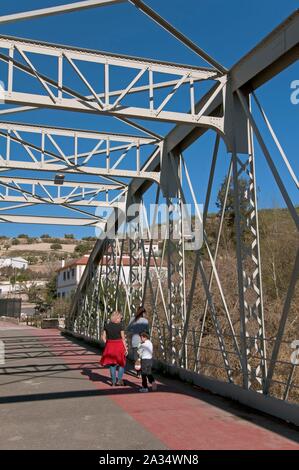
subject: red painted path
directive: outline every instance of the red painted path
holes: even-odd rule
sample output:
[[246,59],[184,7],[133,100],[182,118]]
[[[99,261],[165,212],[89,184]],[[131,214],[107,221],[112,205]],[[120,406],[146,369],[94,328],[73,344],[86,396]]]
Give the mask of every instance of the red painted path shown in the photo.
[[[113,425],[122,426],[122,432],[118,438],[121,448],[135,449],[138,444],[136,437],[144,432],[144,439],[151,448],[161,448],[190,450],[226,449],[299,449],[299,433],[273,420],[258,415],[218,397],[214,397],[190,386],[171,380],[159,379],[158,391],[154,393],[138,394],[139,380],[131,375],[127,375],[129,385],[125,387],[111,388],[108,383],[108,370],[98,367],[100,356],[96,350],[69,338],[64,337],[57,331],[14,326],[0,323],[0,339],[4,340],[6,346],[8,359],[0,377],[0,413],[4,406],[8,412],[10,407],[32,406],[39,401],[45,403],[47,407],[54,406],[56,400],[63,402],[59,412],[54,408],[52,418],[57,413],[70,413],[65,399],[74,400],[80,386],[82,387],[82,396],[78,398],[80,405],[75,405],[79,420],[86,421],[86,416],[92,416],[93,410],[102,407],[100,417],[106,423],[105,436],[109,433],[113,448],[117,448],[117,442],[113,441]],[[5,440],[11,448],[18,448],[18,442],[22,442],[21,448],[28,446],[28,436],[18,430],[17,423],[10,423]],[[47,396],[46,383],[42,379],[54,370],[50,384],[52,395]],[[55,377],[55,367],[64,368],[63,384],[60,371]],[[24,392],[24,386],[28,384],[28,376],[23,372],[30,373],[31,387]],[[88,408],[90,402],[90,413],[80,415],[80,408]],[[88,444],[100,449],[101,431],[97,431],[99,445]],[[63,448],[63,444],[53,440],[53,447]],[[9,388],[8,376],[14,379]],[[70,387],[71,382],[76,384],[75,391]],[[35,442],[33,447],[38,448],[42,443]],[[73,431],[66,427],[63,432],[68,433]],[[67,448],[72,447],[72,441],[68,441]],[[36,375],[29,368],[36,367]],[[73,448],[81,447],[76,441]],[[30,403],[30,394],[35,400]],[[69,374],[69,383],[65,377]],[[81,427],[77,419],[76,426]],[[13,434],[19,435],[19,441]],[[37,376],[43,378],[36,381]]]

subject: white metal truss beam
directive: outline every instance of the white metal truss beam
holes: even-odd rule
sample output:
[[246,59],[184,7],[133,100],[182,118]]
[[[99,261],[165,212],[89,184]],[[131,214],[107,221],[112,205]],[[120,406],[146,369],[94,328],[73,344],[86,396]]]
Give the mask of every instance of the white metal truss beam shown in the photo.
[[[7,207],[2,208],[3,211],[12,209],[16,209],[28,205],[35,205],[35,201],[39,201],[38,203],[48,204],[53,205],[58,204],[44,185],[39,184],[41,190],[38,195],[37,192],[33,194],[25,188],[21,188],[18,184],[12,185],[3,182],[0,184],[6,188],[6,195],[1,194],[0,197],[4,203],[5,201],[5,197],[9,195],[9,190],[14,192],[21,193],[24,198],[22,201],[17,202],[25,202],[19,205],[19,207],[15,206],[6,208]],[[60,198],[59,203],[61,207],[65,208],[77,213],[82,214],[93,217],[94,219],[104,221],[104,219],[97,215],[93,215],[88,211],[75,207],[75,204],[71,205],[68,201],[70,194],[65,198]]]
[[[91,189],[95,190],[99,192],[104,192],[110,190],[123,190],[123,185],[112,184],[104,183],[88,182],[78,181],[64,181],[62,187],[82,189]],[[30,177],[20,178],[21,177],[4,176],[0,176],[0,181],[9,184],[22,184],[27,185],[42,184],[46,186],[55,187],[55,188],[60,187],[53,182],[55,180]]]
[[[60,205],[67,204],[68,206],[103,207],[113,207],[119,204],[117,202],[109,201],[108,196],[111,190],[125,190],[120,185],[74,182],[64,182],[61,184],[57,184],[52,180],[37,178],[21,178],[0,176],[0,203],[14,202],[18,203],[22,203],[22,208],[26,205],[39,204],[55,204]],[[106,200],[98,200],[98,196],[105,191]]]
[[[21,203],[26,203],[26,205],[47,204],[47,203],[52,204],[59,205],[63,204],[66,198],[44,198],[42,201],[37,198],[33,196],[8,196],[4,195],[3,197],[0,193],[0,203],[8,202]],[[76,201],[75,197],[73,200],[68,200],[67,204],[68,206],[91,207],[89,208],[98,207],[104,207],[108,208],[119,207],[119,204],[116,202],[111,202],[95,200],[91,199],[94,195],[90,193],[90,199],[80,199],[79,194]],[[15,209],[18,207],[16,205]],[[1,188],[1,181],[0,186]],[[21,206],[24,207],[24,205]]]
[[[0,154],[0,170],[16,169],[42,171],[61,172],[69,172],[75,174],[86,174],[106,177],[141,178],[148,178],[154,181],[159,182],[159,172],[149,173],[141,169],[141,147],[148,145],[153,145],[156,152],[160,153],[160,142],[151,137],[132,136],[125,134],[107,133],[32,125],[13,123],[0,122],[0,138],[5,140],[5,151]],[[12,147],[12,143],[18,144],[18,149]],[[70,148],[74,150],[69,156]],[[86,150],[88,145],[90,150]]]
[[19,21],[45,17],[63,13],[67,13],[74,12],[81,10],[104,6],[107,6],[115,4],[123,3],[127,0],[86,0],[84,1],[76,2],[68,4],[56,6],[35,10],[28,11],[6,15],[0,17],[0,24],[5,24],[14,23]]
[[73,226],[100,227],[104,229],[105,223],[100,221],[93,218],[81,218],[61,217],[39,216],[23,215],[1,214],[0,217],[0,222],[5,223],[10,222],[10,223],[33,224],[41,224],[58,225]]
[[11,122],[6,122],[0,121],[0,130],[13,131],[22,131],[27,133],[42,134],[48,134],[66,137],[88,139],[108,140],[112,142],[123,142],[132,143],[138,145],[157,144],[157,139],[147,137],[117,133],[108,133],[89,130],[71,129],[69,128],[55,127],[43,125],[27,124]]
[[18,104],[23,105],[28,104],[37,107],[56,109],[73,112],[96,113],[100,113],[106,115],[112,115],[118,117],[129,117],[133,119],[155,120],[163,122],[184,123],[193,124],[207,129],[209,128],[213,128],[220,132],[224,130],[222,117],[212,116],[203,116],[196,122],[196,115],[191,115],[188,113],[184,113],[168,111],[160,111],[156,117],[149,109],[141,109],[137,107],[128,107],[116,109],[110,112],[109,110],[101,110],[94,107],[94,105],[83,103],[73,99],[63,99],[58,103],[54,104],[50,98],[46,96],[29,94],[14,92],[10,94],[4,92],[4,99],[7,104]]
[[[5,191],[4,193],[0,191],[0,202],[21,202],[31,204],[39,204],[44,203],[60,205],[67,207],[71,205],[77,206],[100,207],[113,207],[117,205],[117,203],[112,201],[106,200],[105,201],[95,199],[98,195],[98,191],[95,190],[91,191],[81,191],[75,188],[67,194],[61,195],[58,187],[58,194],[55,195],[49,191],[49,189],[41,183],[36,184],[29,190],[22,187],[17,183],[10,184],[6,183],[0,179],[0,186],[4,187]],[[22,196],[16,196],[15,193],[20,194],[21,192]]]
[[[107,64],[122,67],[133,68],[137,70],[143,68],[151,69],[152,72],[163,73],[173,75],[183,75],[187,73],[195,80],[216,79],[222,76],[214,69],[206,67],[194,66],[166,61],[150,59],[139,57],[100,51],[91,49],[82,48],[66,45],[62,45],[41,41],[19,38],[11,36],[1,35],[0,40],[1,48],[9,50],[17,48],[24,53],[39,54],[45,55],[51,57],[59,57],[66,56],[74,60],[90,62],[96,64]],[[12,55],[9,61],[14,62]]]
[[154,172],[130,170],[100,168],[94,167],[82,166],[78,165],[73,168],[67,165],[64,165],[52,163],[48,163],[38,164],[34,162],[25,162],[0,159],[0,171],[9,170],[20,170],[43,171],[59,173],[65,173],[108,177],[131,178],[135,178],[145,180],[151,180],[154,182],[159,183],[160,179],[160,175],[158,171]]
[[[217,72],[207,68],[189,66],[101,52],[20,39],[4,36],[0,38],[0,47],[7,50],[7,54],[0,53],[0,59],[8,64],[7,69],[7,88],[4,92],[3,97],[6,103],[67,110],[111,115],[120,118],[135,118],[164,121],[193,123],[196,125],[211,126],[223,131],[223,119],[217,116],[211,117],[196,113],[194,105],[195,99],[194,85],[197,81],[208,80],[216,80],[224,84],[226,79]],[[82,70],[82,64],[94,64],[101,68],[98,73],[104,77],[102,88],[96,90]],[[33,92],[15,91],[14,73],[16,69],[35,78],[32,83]],[[117,77],[122,76],[126,68],[136,75],[132,78],[124,77],[126,84],[122,90],[110,90],[111,76],[117,72]],[[36,61],[40,57],[57,60],[57,67],[53,68],[51,77],[45,75],[40,71]],[[186,102],[187,113],[177,102],[174,110],[169,108],[169,101],[173,106],[173,98],[181,87],[188,87]],[[65,82],[73,75],[78,77],[86,89],[88,95],[71,88]],[[146,93],[146,102],[140,105],[138,100],[129,106],[125,103],[127,96],[133,92]],[[167,88],[166,96],[163,100],[154,92],[161,88]],[[157,80],[157,75],[165,74],[165,81]],[[141,77],[147,84],[139,84]],[[15,59],[17,53],[22,57],[18,60]],[[31,53],[30,60],[27,53]]]

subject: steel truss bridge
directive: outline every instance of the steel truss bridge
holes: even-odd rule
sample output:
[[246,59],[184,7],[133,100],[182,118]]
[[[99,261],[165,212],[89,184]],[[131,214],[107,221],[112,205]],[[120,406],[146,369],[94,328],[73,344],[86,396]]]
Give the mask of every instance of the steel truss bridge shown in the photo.
[[[228,70],[140,0],[129,0],[130,4],[194,52],[205,66],[192,66],[122,55],[0,35],[0,59],[4,88],[1,94],[5,104],[0,111],[0,198],[1,222],[93,226],[107,235],[96,242],[76,294],[66,327],[69,333],[99,340],[105,319],[115,308],[120,308],[127,319],[142,302],[151,313],[151,328],[156,348],[156,356],[169,370],[223,396],[231,397],[258,409],[299,424],[299,378],[297,361],[291,360],[291,345],[286,333],[299,270],[299,251],[295,256],[286,296],[274,336],[269,337],[265,327],[271,314],[264,304],[258,218],[255,147],[258,146],[278,187],[295,226],[299,228],[298,213],[264,136],[267,130],[298,190],[298,180],[266,113],[254,92],[299,59],[299,9],[290,16],[253,49]],[[203,247],[192,250],[192,269],[186,272],[187,257],[183,218],[184,203],[192,200],[196,207],[196,182],[188,170],[188,158],[184,158],[185,150],[210,130],[215,132],[215,144],[211,151],[209,180],[203,208],[197,215],[203,226]],[[129,134],[91,130],[83,130],[7,121],[4,116],[26,113],[31,116],[37,109],[49,109],[109,116],[128,126]],[[228,195],[231,181],[234,195],[237,287],[235,307],[228,303],[217,263]],[[226,187],[222,212],[217,222],[216,241],[212,247],[206,222],[215,180],[215,169],[222,140],[228,152]],[[90,8],[113,7],[117,16],[117,5],[126,0],[86,0],[75,3],[0,17],[0,25]],[[168,234],[161,240],[162,254],[158,257],[153,250],[155,219],[140,229],[146,198],[149,193],[153,202],[166,204]],[[59,217],[50,212],[37,216],[22,212],[42,204],[49,207],[60,205],[69,216]],[[174,123],[172,130],[164,137],[146,128],[144,121]],[[133,201],[139,208],[139,217],[129,217],[125,210]],[[124,255],[130,253],[129,276],[122,276]],[[240,206],[240,197],[245,197],[250,209],[245,215]],[[130,239],[120,237],[119,227],[129,227]],[[201,305],[193,306],[195,294],[201,292]],[[248,183],[245,196],[240,181],[245,179]],[[44,73],[44,63],[51,64],[50,73]],[[116,79],[125,84],[119,88],[112,86]],[[144,230],[147,236],[149,249],[145,250]],[[262,119],[266,130],[261,130],[258,124]],[[123,209],[114,217],[117,206]],[[15,176],[20,169],[23,177]],[[176,100],[180,92],[184,99]]]

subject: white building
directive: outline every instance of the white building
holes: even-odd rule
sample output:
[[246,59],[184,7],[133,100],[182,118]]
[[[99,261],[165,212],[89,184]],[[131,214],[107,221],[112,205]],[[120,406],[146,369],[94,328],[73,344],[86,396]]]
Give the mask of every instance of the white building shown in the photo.
[[85,268],[86,264],[88,263],[89,255],[84,255],[84,256],[69,263],[65,264],[62,261],[62,266],[57,271],[57,296],[60,298],[64,298],[69,296],[76,291],[77,287],[79,283]]
[[31,281],[27,281],[17,282],[13,284],[9,281],[0,281],[0,296],[5,297],[17,294],[24,294],[26,289],[30,288],[31,286],[44,287],[48,281],[44,280],[33,280]]
[[[156,257],[158,255],[160,250],[159,249],[159,244],[157,243],[153,243],[152,246],[152,254],[153,252]],[[144,249],[146,254],[148,254],[150,249],[150,243],[144,243]]]
[[10,267],[20,269],[27,269],[28,267],[28,261],[21,257],[18,257],[14,258],[0,258],[0,268],[6,267]]
[[[76,291],[81,278],[89,259],[89,255],[86,255],[81,258],[73,261],[65,265],[58,269],[57,282],[57,294],[58,298],[66,298]],[[120,257],[116,256],[116,270],[120,272],[119,277],[121,283],[128,284],[129,282],[130,268],[132,262],[128,254],[123,254],[121,261],[121,268],[120,265]],[[153,257],[151,257],[150,262],[149,274],[152,276],[156,276],[159,270],[161,279],[167,274],[167,268],[165,265],[160,268],[160,262],[157,260],[157,269]],[[146,262],[142,259],[137,268],[133,268],[139,270],[139,279],[144,280],[146,273]],[[109,257],[105,255],[102,261],[102,269],[101,271],[103,278],[106,274],[106,267],[109,261],[110,263]]]

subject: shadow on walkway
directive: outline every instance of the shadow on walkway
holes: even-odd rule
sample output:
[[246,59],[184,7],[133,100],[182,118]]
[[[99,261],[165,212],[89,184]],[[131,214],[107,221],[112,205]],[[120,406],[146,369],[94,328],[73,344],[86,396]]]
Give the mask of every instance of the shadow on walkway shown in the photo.
[[[44,334],[38,337],[32,336],[25,336],[3,337],[6,346],[17,345],[18,349],[23,349],[23,356],[11,358],[15,360],[21,359],[25,361],[40,358],[34,356],[34,350],[36,346],[50,356],[40,356],[41,360],[47,357],[51,357],[53,362],[45,364],[41,362],[33,364],[7,365],[0,369],[0,376],[31,374],[33,376],[40,374],[52,374],[70,371],[80,371],[82,376],[87,378],[92,382],[105,384],[105,389],[65,391],[57,392],[26,394],[27,395],[0,396],[0,404],[4,404],[66,399],[70,398],[117,395],[134,394],[138,393],[139,385],[129,379],[136,376],[132,371],[132,366],[129,362],[125,377],[126,387],[110,387],[110,377],[99,372],[104,369],[99,365],[100,349],[93,345],[87,344],[82,340],[66,336],[57,336],[57,334]],[[299,443],[299,435],[298,428],[285,424],[279,420],[257,412],[245,406],[221,397],[212,394],[198,387],[157,375],[158,384],[158,393],[178,394],[188,396],[201,401],[232,414],[236,417],[266,429]],[[72,356],[86,356],[86,360],[82,358],[75,362],[62,363],[57,361],[63,361],[64,351],[66,357],[71,356],[66,352],[70,351],[75,352]],[[31,347],[32,356],[28,356],[26,349]],[[59,376],[60,381],[68,378]],[[57,348],[58,354],[55,354]]]
[[[122,387],[112,388],[111,386],[111,378],[94,372],[94,368],[90,369],[86,368],[83,368],[81,374],[86,376],[93,382],[101,382],[105,384],[110,386],[112,389],[114,394],[114,390],[119,390],[124,387]],[[126,378],[124,378],[125,387],[132,387],[130,388],[132,388],[134,392],[138,391],[140,387],[135,383],[131,381]],[[129,371],[126,371],[126,376],[128,375]],[[106,394],[109,394],[109,390],[107,391],[108,393]],[[127,388],[124,391],[128,390]]]

